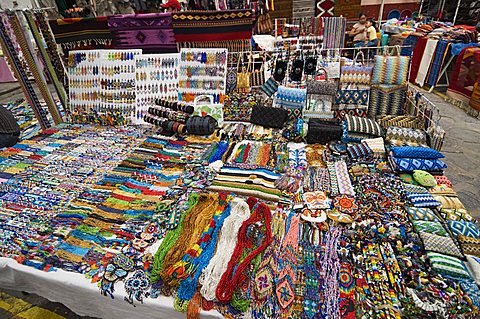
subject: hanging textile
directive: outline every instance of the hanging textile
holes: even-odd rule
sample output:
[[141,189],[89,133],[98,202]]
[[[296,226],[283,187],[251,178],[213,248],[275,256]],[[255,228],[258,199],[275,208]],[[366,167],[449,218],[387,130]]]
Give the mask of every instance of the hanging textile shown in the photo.
[[47,118],[46,113],[41,104],[24,68],[23,67],[18,56],[14,42],[7,31],[12,29],[6,13],[0,13],[0,36],[2,49],[9,61],[12,67],[16,77],[19,82],[23,92],[37,119],[42,129],[46,129],[51,126]]
[[65,74],[65,68],[63,64],[57,48],[57,45],[54,40],[52,32],[44,14],[41,12],[35,12],[34,15],[36,21],[39,29],[40,30],[44,40],[47,47],[46,49],[53,65],[58,78],[62,83],[66,83]]
[[440,40],[437,45],[430,71],[427,82],[430,86],[434,86],[437,84],[439,77],[440,72],[443,66],[448,50],[450,46],[450,42],[445,40]]
[[415,83],[422,87],[423,87],[424,84],[428,74],[435,51],[437,46],[438,40],[432,39],[428,39],[423,56],[422,57],[421,61],[415,81]]
[[251,10],[230,10],[221,12],[215,11],[194,11],[176,12],[172,14],[175,38],[180,47],[197,47],[220,48],[227,48],[231,51],[241,51],[250,48],[250,40],[252,36],[253,20],[253,14]]
[[462,51],[458,57],[456,62],[452,71],[452,75],[449,87],[447,91],[447,95],[458,100],[460,100],[468,104],[471,96],[473,87],[476,82],[480,82],[480,48],[476,47],[470,47],[462,50]]
[[415,82],[418,72],[423,55],[427,42],[428,39],[425,37],[421,37],[423,38],[419,38],[413,51],[411,66],[410,76],[409,80],[411,83],[415,83]]
[[43,39],[41,35],[31,12],[24,12],[25,17],[36,43],[40,57],[45,68],[45,72],[53,85],[56,91],[64,110],[66,109],[67,103],[67,99],[65,90],[63,85],[58,78],[51,60],[47,51],[43,44]]
[[112,35],[108,27],[107,21],[107,17],[97,17],[93,18],[72,18],[52,20],[49,22],[57,43],[61,45],[66,56],[69,50],[96,49],[106,49],[111,47],[112,43]]
[[335,0],[316,0],[315,3],[315,17],[333,17],[334,15]]
[[24,21],[23,16],[13,13],[9,15],[9,20],[15,35],[27,62],[28,67],[31,72],[43,98],[53,119],[55,124],[63,122],[60,112],[57,107],[50,92],[43,74],[35,58],[35,50],[32,46],[32,43],[29,41],[30,37],[27,37],[26,33],[29,32],[29,28],[26,22]]
[[323,34],[324,38],[324,48],[330,49],[339,48],[343,48],[344,46],[345,35],[346,27],[346,19],[343,17],[327,17],[323,18],[324,28]]
[[148,14],[137,14],[119,15],[108,17],[108,25],[113,37],[113,44],[114,48],[123,49],[143,49],[143,53],[157,53],[176,52],[177,49],[173,30],[171,13],[152,13]]

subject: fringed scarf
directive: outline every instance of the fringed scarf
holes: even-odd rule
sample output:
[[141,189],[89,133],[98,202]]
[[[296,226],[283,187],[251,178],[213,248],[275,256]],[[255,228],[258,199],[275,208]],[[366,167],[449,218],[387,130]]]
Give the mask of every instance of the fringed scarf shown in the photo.
[[94,49],[104,49],[111,48],[112,42],[112,35],[108,27],[107,21],[107,17],[97,17],[95,18],[70,18],[53,20],[49,21],[54,36],[57,43],[61,45],[67,55],[69,50]]

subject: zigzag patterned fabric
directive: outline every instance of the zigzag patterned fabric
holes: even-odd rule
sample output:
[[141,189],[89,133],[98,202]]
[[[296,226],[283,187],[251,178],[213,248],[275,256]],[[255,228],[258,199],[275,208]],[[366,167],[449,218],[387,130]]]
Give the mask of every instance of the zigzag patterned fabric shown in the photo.
[[395,126],[399,127],[410,128],[423,129],[424,127],[423,119],[417,116],[401,115],[383,115],[385,116],[380,116],[376,118],[377,122],[384,128],[387,128],[391,126]]
[[480,257],[480,239],[459,235],[458,238],[460,245],[465,254],[473,255],[476,256]]
[[424,187],[408,184],[404,184],[407,199],[412,202],[415,207],[436,207],[441,205]]
[[385,139],[394,145],[398,146],[407,145],[414,146],[423,145],[427,146],[426,132],[422,130],[409,128],[404,128],[400,127],[390,126],[387,130]]
[[379,84],[402,85],[406,85],[409,66],[409,62],[410,58],[406,56],[386,56],[377,55],[375,58],[374,68],[373,69],[372,84]]
[[447,165],[439,159],[433,159],[411,158],[398,158],[391,156],[391,160],[395,170],[399,172],[418,170],[431,171],[437,171],[446,169]]
[[394,115],[400,115],[404,113],[403,108],[405,103],[406,95],[406,87],[403,85],[376,85],[371,88],[369,103],[368,117],[373,118],[380,115],[385,115],[389,114]]
[[447,236],[439,236],[439,235],[422,232],[420,232],[420,236],[423,241],[425,250],[428,251],[438,252],[444,254],[457,257],[462,257],[462,253],[455,243],[451,237]]
[[466,236],[467,237],[471,237],[475,238],[480,239],[480,231],[476,225],[476,224],[472,222],[460,221],[448,221],[448,225],[453,234],[457,237],[460,235]]
[[373,67],[367,66],[362,66],[353,65],[349,66],[343,66],[341,69],[340,83],[344,84],[367,85],[371,85],[371,79],[372,71]]
[[455,257],[445,255],[433,252],[428,252],[427,255],[434,270],[441,274],[454,277],[455,278],[464,278],[469,279],[471,277],[466,267],[461,260]]

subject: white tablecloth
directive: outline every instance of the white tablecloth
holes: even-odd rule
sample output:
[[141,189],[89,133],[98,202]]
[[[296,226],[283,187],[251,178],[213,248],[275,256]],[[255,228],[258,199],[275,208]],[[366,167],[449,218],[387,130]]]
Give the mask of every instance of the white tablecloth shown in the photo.
[[[186,318],[185,314],[177,312],[173,307],[173,298],[161,296],[157,299],[145,298],[143,305],[135,300],[135,306],[124,301],[125,292],[122,281],[115,284],[115,299],[100,294],[99,289],[95,284],[91,284],[83,275],[59,270],[52,272],[45,272],[19,264],[14,260],[8,258],[0,257],[0,288],[18,290],[37,294],[51,301],[62,303],[76,313],[83,316],[92,316],[107,319],[141,319],[145,318],[180,319]],[[214,311],[201,312],[201,318],[223,318],[218,312]]]

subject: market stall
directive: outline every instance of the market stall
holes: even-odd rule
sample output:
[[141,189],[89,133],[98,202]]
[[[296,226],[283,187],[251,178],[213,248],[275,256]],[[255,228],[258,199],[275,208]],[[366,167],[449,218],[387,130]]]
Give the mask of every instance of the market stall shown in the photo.
[[[129,16],[124,25],[112,17],[89,26],[115,26],[117,42],[125,34],[124,48],[69,48],[65,73],[68,79],[67,103],[62,104],[60,85],[53,91],[34,92],[13,53],[16,39],[27,56],[32,49],[23,43],[29,32],[19,32],[19,26],[26,25],[38,41],[50,33],[40,18],[27,11],[1,14],[1,35],[1,43],[14,67],[32,111],[22,119],[39,130],[0,152],[0,286],[34,292],[63,303],[81,315],[106,317],[231,318],[351,318],[377,315],[383,318],[478,316],[480,301],[479,249],[480,229],[456,195],[440,150],[446,133],[439,125],[437,108],[407,80],[411,57],[396,53],[375,56],[371,64],[359,52],[352,60],[341,56],[346,24],[344,18],[324,18],[320,41],[317,32],[303,26],[305,42],[288,42],[264,51],[245,50],[246,23],[237,12],[225,17],[211,12],[186,14],[199,19],[227,19],[235,25],[230,31],[207,33],[204,39],[197,38],[194,23],[181,23],[172,16],[173,33],[182,30],[184,43],[178,53],[150,54],[133,45],[128,23],[162,19],[166,28],[154,28],[150,31],[164,33],[171,23],[163,16]],[[101,30],[91,42],[87,33],[81,33],[81,44],[109,44]],[[59,54],[46,49],[42,57],[47,66],[56,62]],[[26,58],[40,87],[46,80],[35,70],[35,59]],[[214,48],[199,47],[214,36],[219,41]],[[19,103],[8,105],[14,112],[27,105]],[[148,41],[146,48],[157,48],[160,43]],[[52,79],[61,77],[49,67]],[[63,43],[77,44],[73,38]],[[33,113],[38,124],[31,122]]]

